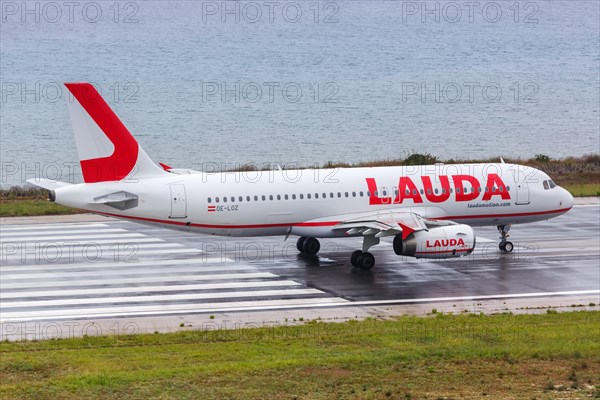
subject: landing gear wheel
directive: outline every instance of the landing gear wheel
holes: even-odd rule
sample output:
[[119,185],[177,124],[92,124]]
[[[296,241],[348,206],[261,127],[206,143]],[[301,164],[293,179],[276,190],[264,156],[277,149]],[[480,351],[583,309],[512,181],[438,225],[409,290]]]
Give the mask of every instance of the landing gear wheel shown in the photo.
[[511,242],[506,239],[510,236],[508,233],[510,230],[511,225],[498,225],[497,228],[500,234],[500,239],[499,248],[501,252],[508,253],[512,252],[514,247],[512,242]]
[[358,267],[358,262],[357,264],[358,257],[363,253],[361,250],[357,250],[352,253],[350,260],[353,267]]
[[319,252],[320,248],[320,244],[318,240],[314,238],[310,237],[306,238],[303,244],[303,253],[310,255],[315,255]]
[[298,251],[303,252],[303,250],[304,242],[305,242],[307,238],[305,237],[300,237],[297,242],[297,247]]
[[357,258],[357,266],[361,269],[365,270],[369,270],[373,268],[375,264],[375,260],[374,256],[370,253],[366,252],[361,253]]
[[509,253],[513,251],[514,247],[512,242],[508,241],[504,241],[499,244],[499,247],[502,252]]

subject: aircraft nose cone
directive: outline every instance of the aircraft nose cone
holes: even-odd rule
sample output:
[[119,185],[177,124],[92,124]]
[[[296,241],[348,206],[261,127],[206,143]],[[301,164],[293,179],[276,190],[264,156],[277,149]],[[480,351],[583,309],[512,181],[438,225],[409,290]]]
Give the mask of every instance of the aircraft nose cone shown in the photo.
[[574,199],[570,192],[565,189],[562,189],[564,193],[562,197],[561,203],[561,207],[564,208],[572,208],[574,204]]

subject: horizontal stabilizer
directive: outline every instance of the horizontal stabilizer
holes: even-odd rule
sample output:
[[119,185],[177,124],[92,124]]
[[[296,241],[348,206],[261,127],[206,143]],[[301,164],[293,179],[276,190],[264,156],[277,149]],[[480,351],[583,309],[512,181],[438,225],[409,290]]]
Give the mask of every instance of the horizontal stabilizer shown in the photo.
[[46,179],[42,178],[32,178],[27,180],[27,182],[36,186],[41,187],[48,190],[54,190],[63,187],[72,185],[71,183],[56,181]]

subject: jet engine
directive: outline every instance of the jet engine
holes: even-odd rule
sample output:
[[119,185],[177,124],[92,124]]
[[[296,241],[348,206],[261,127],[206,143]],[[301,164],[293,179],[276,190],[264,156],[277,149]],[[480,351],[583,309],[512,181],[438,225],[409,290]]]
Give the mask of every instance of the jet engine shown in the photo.
[[470,226],[462,224],[449,225],[430,228],[429,230],[423,230],[410,233],[404,240],[401,234],[396,235],[394,239],[394,252],[398,255],[409,256],[419,258],[426,258],[439,259],[461,257],[469,254],[474,250],[476,242],[476,237],[474,231]]

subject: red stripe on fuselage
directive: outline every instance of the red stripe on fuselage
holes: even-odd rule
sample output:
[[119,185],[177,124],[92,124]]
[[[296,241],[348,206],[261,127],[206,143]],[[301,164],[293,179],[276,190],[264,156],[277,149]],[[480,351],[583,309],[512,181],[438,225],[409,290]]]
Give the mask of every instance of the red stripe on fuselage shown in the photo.
[[[190,223],[179,221],[165,220],[150,218],[124,215],[88,210],[87,211],[98,214],[115,217],[137,220],[146,222],[161,223],[172,225],[187,226],[201,228],[228,229],[255,229],[279,227],[289,227],[293,226],[306,227],[316,227],[333,226],[338,224],[343,221],[304,222],[297,222],[270,224],[229,225],[204,224],[196,223]],[[452,220],[468,218],[481,218],[508,217],[530,216],[560,213],[564,213],[572,208],[565,208],[554,210],[524,213],[502,214],[459,216],[451,216],[435,218],[437,220]]]

